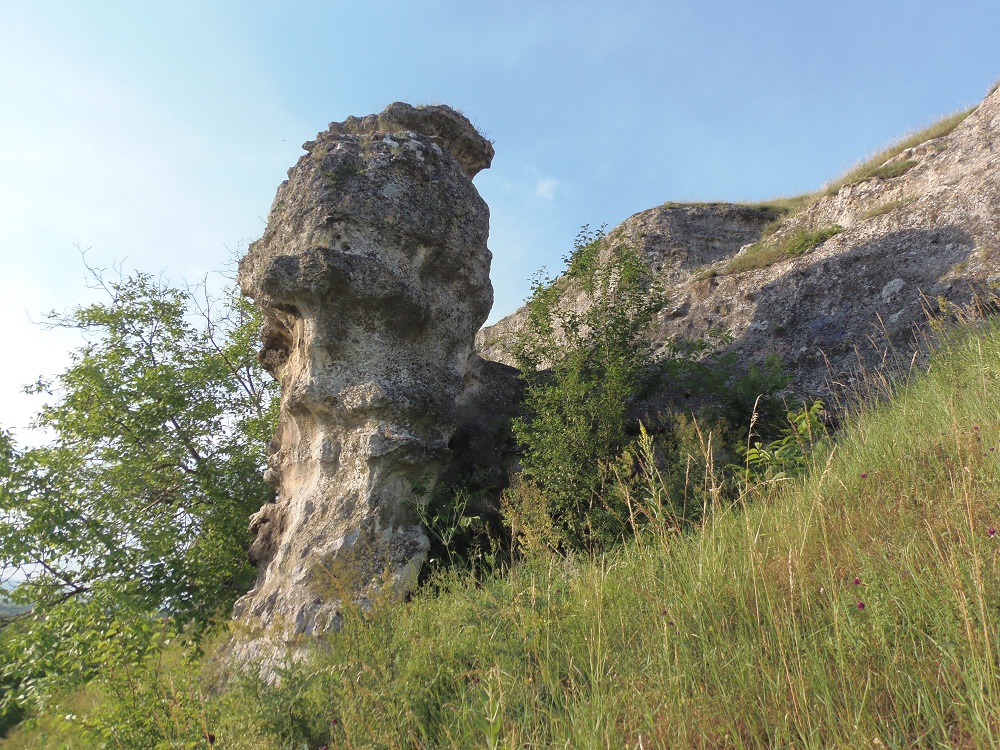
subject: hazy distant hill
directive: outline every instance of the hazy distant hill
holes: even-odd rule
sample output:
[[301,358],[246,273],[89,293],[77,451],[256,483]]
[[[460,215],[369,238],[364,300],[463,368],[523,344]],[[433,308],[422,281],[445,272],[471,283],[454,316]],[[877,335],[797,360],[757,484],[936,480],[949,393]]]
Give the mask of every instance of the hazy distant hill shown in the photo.
[[0,591],[0,617],[7,616],[20,613],[28,610],[30,607],[14,604],[9,601],[5,595],[6,592]]

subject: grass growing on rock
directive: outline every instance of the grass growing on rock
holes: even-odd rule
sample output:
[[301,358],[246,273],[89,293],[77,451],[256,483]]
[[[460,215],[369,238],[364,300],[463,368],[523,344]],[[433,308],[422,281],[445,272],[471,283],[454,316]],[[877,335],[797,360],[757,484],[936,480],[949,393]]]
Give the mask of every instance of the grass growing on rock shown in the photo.
[[[780,231],[789,219],[814,205],[822,198],[835,195],[841,188],[873,178],[890,179],[901,176],[918,164],[916,159],[895,159],[906,150],[927,141],[945,136],[952,132],[976,108],[970,108],[944,118],[928,127],[905,138],[855,167],[819,191],[750,204],[755,207],[773,210],[779,217],[765,228],[761,239],[742,254],[729,261],[720,273],[733,274],[767,267],[788,257],[795,257],[813,248],[843,229],[835,226],[815,230],[801,229],[775,242],[770,238]],[[871,218],[899,207],[903,202],[883,205],[884,211],[874,210],[863,218]]]
[[886,164],[904,151],[927,141],[943,137],[949,134],[974,111],[974,107],[950,115],[915,133],[904,138],[890,147],[876,154],[869,159],[855,167],[826,187],[819,195],[835,195],[843,186],[861,182],[874,177],[889,179],[900,175],[917,164],[912,160],[902,160]]
[[894,200],[885,202],[874,207],[861,216],[865,220],[888,214],[913,202],[914,198],[905,198],[907,199]]
[[[159,698],[127,706],[142,716],[173,713],[174,740],[201,747],[261,749],[297,748],[698,747],[994,747],[1000,743],[1000,679],[997,634],[1000,623],[1000,348],[1000,324],[980,323],[950,337],[922,374],[874,409],[857,415],[802,479],[750,487],[731,502],[707,472],[689,488],[706,507],[705,521],[686,534],[651,522],[626,545],[598,557],[537,554],[482,581],[458,572],[443,572],[406,605],[348,612],[343,630],[315,657],[290,669],[279,686],[268,688],[248,677],[218,694],[196,691],[191,675],[205,665],[174,659],[142,679],[160,681]],[[78,730],[73,740],[44,747],[98,748]],[[661,489],[652,482],[632,498],[638,509]],[[24,731],[8,748],[38,747]]]
[[[927,141],[943,137],[949,134],[974,111],[973,107],[945,117],[929,126],[906,137],[854,167],[818,191],[747,204],[754,207],[770,209],[778,213],[778,218],[764,229],[762,242],[775,233],[792,217],[814,205],[822,198],[836,195],[841,188],[874,178],[891,179],[900,176],[920,163],[912,159],[895,159],[903,152]],[[783,259],[780,253],[769,253],[770,261],[750,268],[760,268]]]
[[801,229],[787,234],[776,240],[769,237],[751,245],[745,251],[728,262],[724,268],[723,273],[733,274],[766,267],[785,259],[800,256],[845,230],[837,224],[813,230]]

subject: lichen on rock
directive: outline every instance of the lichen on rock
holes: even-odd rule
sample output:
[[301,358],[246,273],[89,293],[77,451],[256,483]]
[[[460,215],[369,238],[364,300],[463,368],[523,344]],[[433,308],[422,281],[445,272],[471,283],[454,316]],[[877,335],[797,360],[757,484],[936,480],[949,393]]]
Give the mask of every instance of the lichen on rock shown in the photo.
[[487,245],[489,210],[470,180],[492,160],[493,148],[462,115],[446,106],[413,107],[397,102],[379,114],[335,123],[316,137],[279,188],[262,238],[251,245],[238,270],[240,287],[264,313],[262,362],[282,385],[280,417],[265,478],[276,490],[276,500],[253,516],[251,556],[259,568],[256,586],[236,604],[234,614],[246,634],[241,651],[246,658],[266,655],[254,643],[275,647],[336,628],[345,601],[364,606],[380,598],[399,599],[412,589],[430,543],[408,505],[414,481],[433,482],[450,464],[449,441],[457,425],[456,404],[464,390],[475,335],[493,305]]

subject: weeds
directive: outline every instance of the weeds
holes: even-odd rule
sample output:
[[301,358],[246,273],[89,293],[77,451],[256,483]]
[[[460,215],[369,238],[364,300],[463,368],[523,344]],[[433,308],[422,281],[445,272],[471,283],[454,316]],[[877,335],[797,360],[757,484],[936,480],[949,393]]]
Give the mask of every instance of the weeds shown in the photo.
[[[478,558],[482,556],[484,547],[491,547],[486,520],[471,509],[482,506],[491,488],[470,489],[482,481],[482,476],[474,475],[462,486],[435,485],[431,488],[424,482],[416,482],[412,488],[415,498],[407,503],[429,535],[432,543],[431,557],[445,555],[449,568],[458,565],[474,567]],[[492,549],[486,549],[488,557],[492,554]]]
[[844,231],[844,228],[838,225],[833,225],[813,230],[803,229],[797,230],[773,239],[764,239],[750,246],[743,252],[731,259],[724,269],[724,273],[733,274],[767,267],[782,260],[799,256],[813,249],[832,237]]

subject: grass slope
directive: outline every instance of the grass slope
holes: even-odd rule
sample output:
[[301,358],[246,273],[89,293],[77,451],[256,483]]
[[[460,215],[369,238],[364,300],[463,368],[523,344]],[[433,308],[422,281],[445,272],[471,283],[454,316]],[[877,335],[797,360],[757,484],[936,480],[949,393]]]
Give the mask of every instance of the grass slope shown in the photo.
[[763,240],[752,245],[744,252],[731,259],[724,268],[725,273],[730,274],[767,267],[783,259],[798,257],[820,245],[827,240],[843,231],[843,227],[836,224],[816,230],[798,230],[784,237],[781,242]]
[[[922,375],[881,406],[857,417],[804,479],[758,487],[734,505],[723,505],[710,478],[699,489],[709,511],[702,527],[682,535],[654,526],[625,546],[598,559],[535,557],[481,583],[457,573],[443,574],[407,605],[349,613],[343,631],[331,639],[329,650],[291,670],[277,689],[247,679],[218,696],[199,695],[195,663],[152,664],[139,689],[112,688],[88,710],[120,715],[122,747],[156,747],[125,731],[130,721],[152,723],[147,735],[204,748],[211,733],[217,748],[580,748],[729,747],[733,748],[994,747],[1000,744],[1000,687],[997,661],[1000,591],[1000,476],[1000,326],[990,322],[951,338]],[[81,720],[51,719],[10,740],[7,747],[98,747],[81,739]]]

